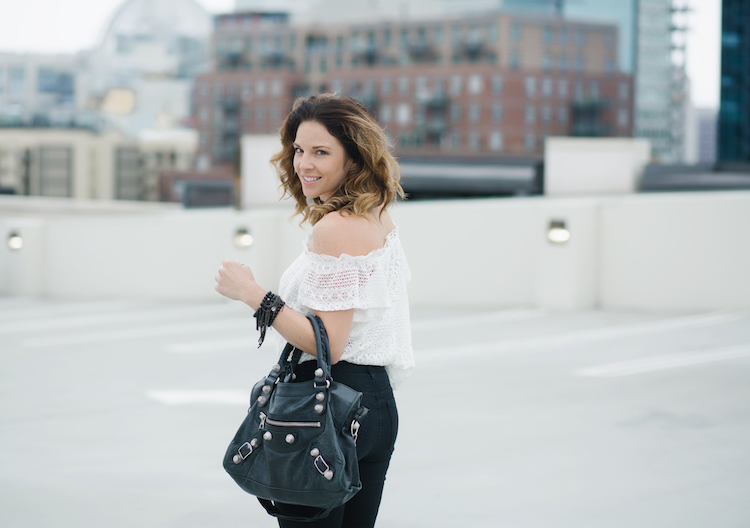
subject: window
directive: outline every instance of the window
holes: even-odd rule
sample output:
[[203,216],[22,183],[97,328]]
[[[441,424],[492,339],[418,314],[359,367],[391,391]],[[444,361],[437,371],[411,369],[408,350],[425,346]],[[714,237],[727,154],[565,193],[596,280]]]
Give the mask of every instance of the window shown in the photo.
[[627,82],[621,82],[619,85],[619,95],[620,99],[625,100],[629,98],[629,86]]
[[552,69],[553,64],[553,60],[552,56],[548,53],[545,53],[542,58],[542,67],[544,71],[548,71]]
[[276,79],[271,82],[271,95],[276,97],[280,95],[282,90],[282,84],[280,80]]
[[553,32],[551,27],[549,26],[544,26],[543,31],[543,40],[545,44],[551,44],[552,42],[553,36]]
[[548,123],[551,121],[551,117],[552,113],[551,108],[548,106],[543,106],[541,110],[541,116],[542,120],[544,123]]
[[608,49],[613,49],[615,41],[614,36],[612,33],[608,32],[604,34],[604,39],[605,47]]
[[608,56],[605,60],[605,73],[610,74],[614,73],[615,69],[615,62],[613,58]]
[[399,93],[403,95],[404,95],[408,94],[409,90],[409,78],[404,76],[400,76],[398,80]]
[[600,94],[599,89],[599,84],[597,81],[593,80],[590,83],[589,89],[590,97],[594,99],[598,99]]
[[256,106],[256,121],[263,121],[265,118],[265,107],[261,105],[257,105],[259,106]]
[[525,146],[528,152],[529,151],[534,151],[536,147],[536,138],[534,133],[529,132],[525,134]]
[[568,60],[567,56],[564,56],[564,55],[559,57],[559,70],[565,73],[568,69]]
[[503,90],[503,77],[500,75],[493,75],[492,80],[492,93],[497,95],[502,94]]
[[451,134],[451,146],[454,148],[460,148],[462,144],[462,138],[461,133],[457,132],[455,132]]
[[481,142],[481,136],[479,132],[471,132],[469,135],[469,148],[474,151],[479,150]]
[[469,106],[469,121],[473,123],[479,122],[481,113],[481,109],[480,104],[474,103]]
[[381,106],[380,111],[380,119],[383,124],[388,124],[391,120],[391,107],[389,104],[385,104]]
[[521,40],[522,36],[522,28],[520,24],[516,23],[514,23],[511,28],[511,41],[515,43],[519,42]]
[[335,93],[339,93],[341,92],[343,88],[343,84],[341,79],[340,78],[336,78],[331,81],[331,90]]
[[576,56],[576,60],[575,67],[576,71],[580,72],[584,71],[585,67],[584,57],[582,55],[578,55]]
[[266,93],[266,82],[262,80],[258,80],[257,82],[256,80],[256,89],[255,89],[257,97],[265,97]]
[[526,77],[525,82],[525,93],[528,98],[534,98],[536,94],[536,79],[533,77]]
[[408,124],[411,119],[411,106],[407,103],[402,103],[398,105],[397,112],[397,120],[399,124],[404,125]]
[[552,94],[552,79],[548,78],[544,78],[542,81],[542,94],[545,98],[549,98]]
[[443,30],[442,26],[435,26],[433,30],[433,40],[435,44],[442,44],[443,38]]
[[518,51],[512,51],[511,54],[510,60],[510,64],[511,68],[515,70],[519,68],[521,62],[520,55]]
[[453,24],[452,29],[452,40],[453,44],[460,43],[462,39],[462,29],[460,25],[458,24]]
[[381,91],[383,95],[390,95],[392,91],[392,82],[390,77],[383,77],[381,80]]
[[561,27],[559,33],[559,41],[561,45],[567,45],[568,43],[568,28],[566,27]]
[[461,106],[458,104],[452,104],[451,107],[451,119],[453,122],[457,122],[461,121]]
[[386,28],[383,33],[383,45],[387,47],[391,45],[392,41],[392,33],[390,28]]
[[482,76],[478,74],[474,74],[469,76],[467,84],[467,89],[470,94],[482,94],[483,81]]
[[626,109],[619,109],[617,115],[617,122],[618,126],[623,127],[627,127],[628,125],[629,119],[628,110]]
[[566,80],[559,80],[558,83],[558,94],[559,98],[567,98],[568,96],[568,81]]
[[400,43],[404,46],[408,44],[409,37],[408,30],[407,28],[402,28],[400,32]]
[[586,42],[586,34],[584,29],[582,28],[577,28],[576,33],[576,46],[581,47],[585,46]]
[[576,81],[575,86],[575,99],[580,101],[580,100],[584,99],[584,92],[583,85],[582,81]]
[[503,108],[501,104],[496,103],[491,105],[491,118],[493,123],[498,123],[502,121],[503,113]]
[[532,105],[527,105],[525,109],[525,122],[528,124],[533,124],[535,121],[535,107]]
[[451,78],[451,95],[460,95],[462,88],[462,77],[459,75],[453,75]]
[[415,80],[415,89],[417,93],[418,94],[422,94],[426,92],[427,90],[427,80],[425,76],[418,76]]
[[567,123],[568,117],[568,111],[567,107],[559,107],[558,112],[558,122],[561,123]]
[[490,150],[497,151],[502,150],[503,146],[503,134],[499,131],[491,131],[489,138],[489,146]]
[[270,119],[274,122],[278,122],[280,118],[280,111],[278,105],[273,105],[270,110]]
[[488,25],[487,32],[487,40],[490,42],[496,42],[499,36],[498,24],[495,22],[493,22]]

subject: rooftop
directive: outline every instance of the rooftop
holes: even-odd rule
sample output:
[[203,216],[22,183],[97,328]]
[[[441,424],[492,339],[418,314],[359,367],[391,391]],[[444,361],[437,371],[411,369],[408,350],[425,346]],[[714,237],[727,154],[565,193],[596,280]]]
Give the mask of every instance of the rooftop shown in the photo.
[[[687,314],[589,310],[572,312],[520,308],[498,311],[417,310],[412,319],[418,370],[396,392],[400,415],[400,429],[378,525],[396,528],[436,527],[591,527],[740,526],[749,517],[750,461],[747,456],[750,416],[750,310],[718,311]],[[268,372],[277,357],[269,343],[256,351],[256,335],[248,309],[227,302],[49,301],[27,298],[0,298],[3,367],[0,371],[0,477],[3,499],[0,522],[4,526],[140,527],[277,526],[252,497],[243,493],[222,470],[221,457],[246,411],[250,386]]]

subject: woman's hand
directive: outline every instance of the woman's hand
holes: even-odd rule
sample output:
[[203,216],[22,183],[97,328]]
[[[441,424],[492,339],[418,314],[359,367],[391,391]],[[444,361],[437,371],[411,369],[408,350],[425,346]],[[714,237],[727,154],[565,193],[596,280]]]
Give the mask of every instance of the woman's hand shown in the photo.
[[254,310],[257,309],[266,292],[256,282],[254,275],[249,267],[235,260],[224,260],[215,278],[217,284],[215,288],[218,293],[228,298],[241,301],[251,306]]

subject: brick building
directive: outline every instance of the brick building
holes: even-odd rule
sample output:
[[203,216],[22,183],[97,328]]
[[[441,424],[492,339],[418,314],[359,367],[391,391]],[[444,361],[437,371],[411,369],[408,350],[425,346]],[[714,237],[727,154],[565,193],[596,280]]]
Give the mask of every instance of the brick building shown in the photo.
[[367,24],[310,27],[290,24],[286,14],[233,13],[216,17],[213,38],[213,71],[198,77],[194,86],[194,120],[200,133],[199,160],[206,168],[238,163],[240,134],[275,132],[297,95],[333,91],[359,98],[387,130],[400,156],[442,155],[447,156],[541,157],[544,137],[552,135],[632,136],[632,77],[617,70],[617,28],[612,25],[574,22],[556,17],[497,13],[474,17],[413,22],[380,21]]

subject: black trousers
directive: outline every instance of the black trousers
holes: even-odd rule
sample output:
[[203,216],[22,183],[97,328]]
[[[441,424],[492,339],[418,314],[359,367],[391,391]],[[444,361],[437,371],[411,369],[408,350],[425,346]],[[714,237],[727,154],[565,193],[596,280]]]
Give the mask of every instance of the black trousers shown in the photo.
[[[396,439],[398,427],[398,417],[395,401],[388,377],[384,367],[359,365],[342,362],[332,366],[332,376],[335,381],[343,383],[363,393],[362,405],[368,408],[369,412],[362,421],[357,443],[360,477],[363,487],[353,498],[344,505],[334,510],[327,518],[309,522],[279,520],[280,528],[373,528],[380,504],[385,479]],[[296,368],[297,381],[309,381],[313,379],[316,361],[306,361]]]

